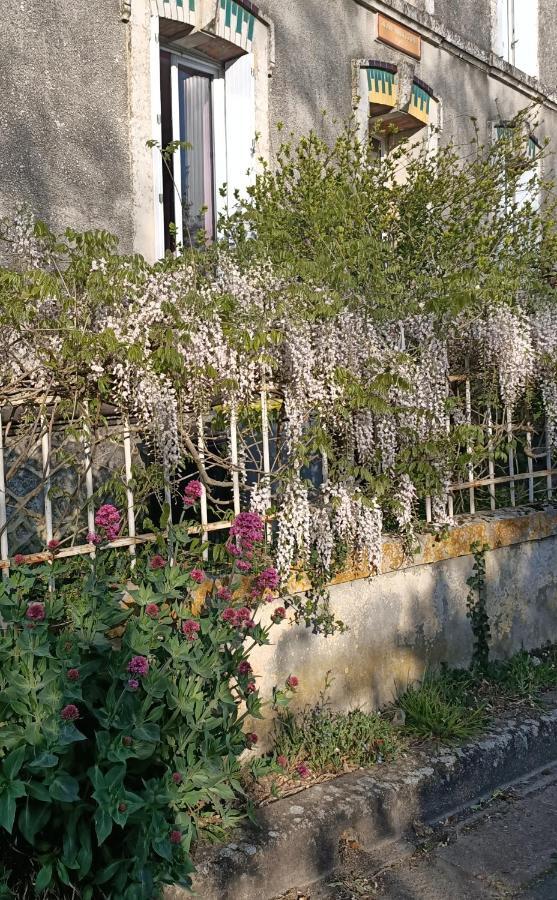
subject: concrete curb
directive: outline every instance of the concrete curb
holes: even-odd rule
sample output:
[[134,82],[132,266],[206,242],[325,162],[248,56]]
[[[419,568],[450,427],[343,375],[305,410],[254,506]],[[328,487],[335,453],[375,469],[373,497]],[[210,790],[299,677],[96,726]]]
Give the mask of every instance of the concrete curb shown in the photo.
[[[416,752],[394,763],[366,771],[360,771],[311,787],[291,797],[282,799],[258,811],[259,828],[250,827],[237,834],[234,841],[218,848],[202,849],[196,859],[195,894],[205,900],[269,900],[292,887],[307,884],[325,876],[337,866],[339,838],[347,831],[367,850],[401,837],[416,820],[434,823],[557,759],[557,703],[553,703],[544,710],[519,719],[506,718],[495,723],[491,731],[479,740],[456,748],[445,748],[431,752]],[[166,893],[167,900],[184,900],[192,895],[175,887]]]

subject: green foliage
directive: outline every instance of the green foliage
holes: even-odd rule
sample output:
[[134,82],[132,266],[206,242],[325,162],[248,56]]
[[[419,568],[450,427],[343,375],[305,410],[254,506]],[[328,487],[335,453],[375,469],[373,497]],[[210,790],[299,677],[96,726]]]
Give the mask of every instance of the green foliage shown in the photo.
[[358,710],[345,713],[334,712],[324,695],[317,707],[307,709],[297,716],[289,710],[281,711],[274,723],[273,748],[277,757],[284,756],[290,768],[294,769],[300,763],[307,765],[314,774],[343,771],[346,766],[368,766],[380,760],[392,759],[396,754],[399,740],[392,726],[380,714],[368,713]]
[[489,647],[491,635],[489,618],[487,610],[486,597],[486,553],[489,549],[489,545],[474,542],[471,547],[474,559],[473,572],[467,581],[470,591],[467,600],[467,615],[471,622],[474,639],[472,659],[472,668],[480,672],[486,671],[489,661]]
[[471,678],[465,674],[446,672],[438,675],[428,673],[420,685],[410,687],[397,699],[397,705],[405,712],[405,727],[411,734],[424,738],[433,738],[444,741],[458,741],[474,737],[484,729],[487,723],[487,716],[484,706],[476,704],[471,693],[473,682]]
[[554,646],[531,653],[523,651],[504,661],[493,662],[489,665],[486,676],[495,689],[506,694],[511,698],[536,700],[544,689],[557,687],[557,652]]
[[[530,199],[523,205],[516,200],[518,187],[529,174],[536,183],[535,164],[527,155],[528,132],[535,127],[535,107],[522,111],[508,126],[505,137],[491,146],[481,146],[476,138],[466,146],[447,145],[434,152],[412,149],[405,139],[384,159],[376,160],[371,142],[362,142],[356,128],[351,125],[330,145],[314,131],[296,143],[292,137],[281,145],[273,168],[262,160],[263,174],[249,191],[250,197],[233,217],[220,223],[226,234],[247,256],[269,258],[282,272],[338,291],[339,305],[364,303],[372,318],[390,319],[415,312],[454,313],[467,307],[476,309],[485,301],[509,302],[523,286],[531,298],[554,294],[547,280],[555,254],[552,201],[539,219]],[[312,318],[330,314],[335,311],[315,298],[305,313]],[[552,187],[544,185],[547,200]]]
[[[165,884],[190,885],[190,846],[201,837],[217,840],[241,818],[239,757],[251,744],[243,729],[245,717],[260,718],[261,702],[247,661],[251,647],[268,642],[269,631],[252,622],[243,628],[222,618],[224,609],[234,608],[234,601],[218,598],[219,587],[237,591],[243,580],[234,563],[222,568],[219,581],[206,580],[202,590],[190,573],[191,564],[144,566],[134,573],[135,583],[117,584],[101,548],[94,559],[76,563],[54,558],[51,564],[11,566],[9,578],[0,582],[0,614],[4,624],[0,639],[0,824],[9,852],[3,852],[5,883],[20,897],[29,889],[52,896],[135,900],[159,897]],[[259,546],[254,547],[254,573],[267,562]],[[258,601],[252,598],[253,610],[244,609],[244,622],[251,617]]]

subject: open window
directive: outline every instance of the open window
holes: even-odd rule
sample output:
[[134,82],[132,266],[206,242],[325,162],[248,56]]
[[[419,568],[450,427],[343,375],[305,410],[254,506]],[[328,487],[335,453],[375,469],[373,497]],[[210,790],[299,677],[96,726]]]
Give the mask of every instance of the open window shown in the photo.
[[496,0],[493,39],[493,47],[494,53],[527,74],[533,76],[539,76],[538,52],[539,26],[539,0]]
[[[156,257],[181,245],[198,245],[216,238],[219,214],[234,208],[238,196],[244,196],[254,177],[256,132],[267,134],[266,122],[269,56],[268,26],[258,15],[257,8],[249,1],[209,0],[151,0],[151,78],[153,101],[153,127],[163,153],[153,153]],[[171,144],[175,152],[164,153]]]

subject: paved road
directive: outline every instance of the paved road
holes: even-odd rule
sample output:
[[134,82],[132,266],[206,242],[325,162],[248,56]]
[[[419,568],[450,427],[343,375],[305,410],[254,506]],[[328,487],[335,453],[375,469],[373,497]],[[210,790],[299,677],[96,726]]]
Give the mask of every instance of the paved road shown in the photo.
[[502,900],[507,897],[522,900],[557,900],[557,765],[493,797],[458,820],[450,820],[433,830],[417,823],[411,840],[384,848],[381,852],[367,853],[353,841],[348,841],[342,851],[343,866],[326,883],[300,890],[296,887],[281,899],[336,900]]

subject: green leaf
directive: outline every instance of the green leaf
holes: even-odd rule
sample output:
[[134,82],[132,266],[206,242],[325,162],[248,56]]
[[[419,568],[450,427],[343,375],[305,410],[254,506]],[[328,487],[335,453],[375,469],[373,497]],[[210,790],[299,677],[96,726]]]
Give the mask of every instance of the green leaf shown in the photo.
[[58,756],[48,752],[44,752],[27,764],[29,768],[35,769],[36,768],[51,768],[57,765],[58,761]]
[[25,746],[21,746],[8,755],[4,761],[2,768],[2,773],[7,780],[10,781],[16,777],[20,770],[24,760],[26,748]]
[[160,729],[156,724],[150,723],[145,723],[134,729],[133,736],[135,740],[145,741],[155,743],[160,740]]
[[51,797],[62,802],[72,803],[79,799],[79,785],[76,779],[65,773],[60,773],[54,780],[50,786],[49,791]]
[[113,826],[113,820],[109,813],[106,810],[98,808],[96,812],[94,818],[96,833],[99,846],[102,845],[111,833]]
[[24,783],[20,781],[16,781],[9,784],[4,785],[0,798],[0,826],[4,828],[11,835],[13,827],[16,811],[16,800],[25,795],[26,791]]
[[35,883],[35,888],[36,892],[40,892],[46,889],[51,884],[53,871],[51,864],[45,864],[39,871]]
[[68,722],[63,724],[59,731],[58,742],[61,746],[66,746],[73,743],[88,740],[77,728],[73,722]]
[[51,813],[51,809],[49,805],[35,803],[28,801],[20,813],[18,819],[18,826],[25,839],[33,846],[36,834],[41,831],[49,820]]
[[95,878],[95,884],[100,885],[105,883],[110,880],[113,876],[118,870],[122,864],[120,861],[115,861],[99,871]]

